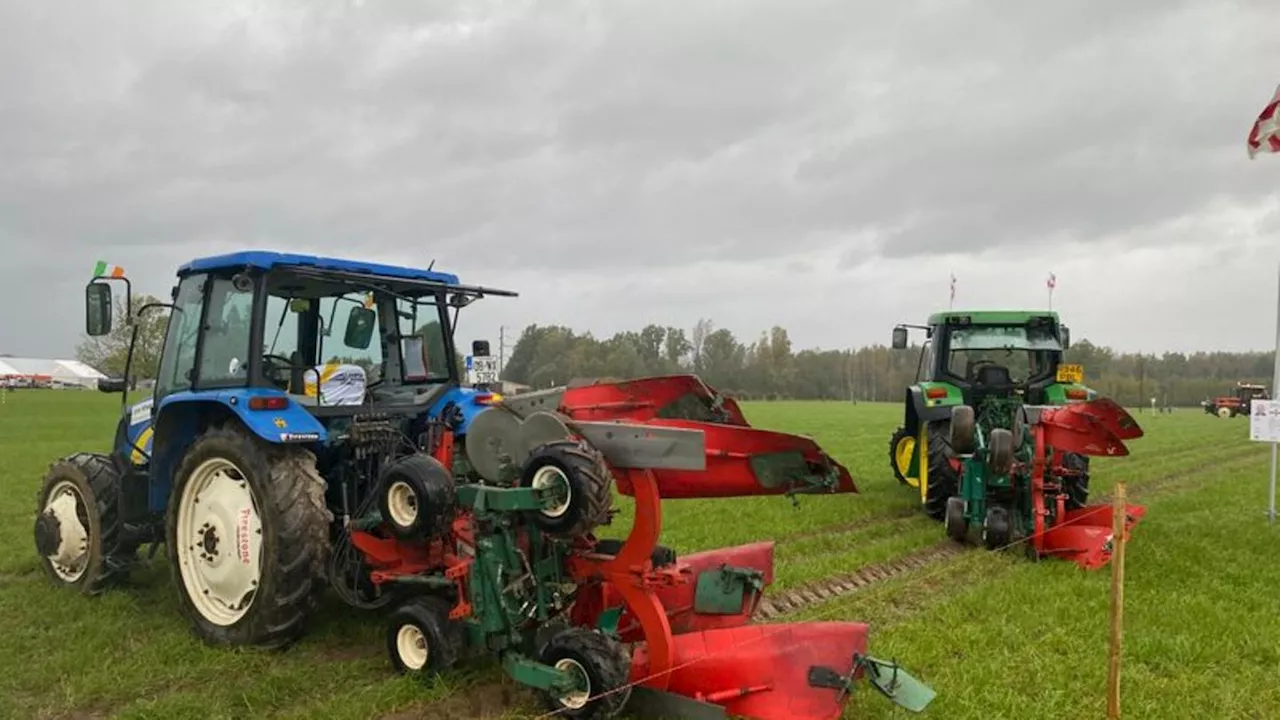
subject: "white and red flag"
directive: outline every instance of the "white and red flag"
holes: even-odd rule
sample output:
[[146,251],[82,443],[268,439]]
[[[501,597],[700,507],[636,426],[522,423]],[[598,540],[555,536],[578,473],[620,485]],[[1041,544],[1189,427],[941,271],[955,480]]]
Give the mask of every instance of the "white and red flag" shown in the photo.
[[1247,143],[1249,158],[1253,159],[1258,152],[1280,153],[1280,87],[1277,87],[1276,93],[1254,122],[1248,137]]
[[950,276],[950,303],[953,304],[954,302],[956,286],[956,278],[953,271]]
[[1056,286],[1056,277],[1054,273],[1050,272],[1047,279],[1046,284],[1049,290],[1053,290]]

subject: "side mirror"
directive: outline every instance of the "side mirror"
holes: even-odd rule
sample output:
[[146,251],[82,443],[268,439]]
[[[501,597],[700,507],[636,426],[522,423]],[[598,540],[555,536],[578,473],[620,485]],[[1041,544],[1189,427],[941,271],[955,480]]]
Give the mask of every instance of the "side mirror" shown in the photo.
[[908,329],[902,326],[893,328],[892,341],[892,345],[893,349],[905,349],[908,345]]
[[1068,327],[1064,326],[1060,326],[1059,332],[1061,345],[1064,350],[1069,349],[1070,345],[1070,332]]
[[93,338],[108,334],[112,328],[112,291],[110,286],[104,283],[92,282],[86,286],[86,333]]
[[360,306],[352,308],[349,314],[344,337],[344,344],[350,348],[359,349],[367,349],[371,342],[376,324],[376,314],[373,310]]

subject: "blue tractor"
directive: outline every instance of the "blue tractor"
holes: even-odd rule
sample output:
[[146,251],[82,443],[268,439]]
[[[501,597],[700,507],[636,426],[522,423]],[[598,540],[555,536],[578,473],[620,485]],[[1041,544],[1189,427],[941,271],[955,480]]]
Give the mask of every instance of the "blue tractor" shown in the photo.
[[[470,421],[501,397],[489,388],[493,375],[464,385],[453,335],[459,309],[484,296],[516,296],[514,292],[461,284],[455,275],[437,271],[306,255],[250,251],[196,259],[179,268],[170,301],[124,311],[135,330],[124,377],[100,382],[100,391],[123,393],[123,408],[111,454],[78,453],[53,463],[38,495],[35,544],[53,583],[89,595],[128,575],[142,546],[165,547],[183,612],[199,637],[212,644],[281,647],[300,638],[325,587],[357,607],[380,607],[390,600],[371,585],[347,539],[346,527],[372,510],[408,523],[432,521],[415,515],[415,502],[453,489],[416,449],[450,428],[464,461]],[[129,405],[130,367],[138,338],[135,317],[164,307],[170,310],[154,391],[143,401]],[[123,281],[129,298],[130,282],[120,274],[95,277],[86,287],[86,333],[96,337],[111,332],[113,280]],[[488,361],[487,343],[477,341],[472,353]],[[476,473],[461,461],[451,472]]]

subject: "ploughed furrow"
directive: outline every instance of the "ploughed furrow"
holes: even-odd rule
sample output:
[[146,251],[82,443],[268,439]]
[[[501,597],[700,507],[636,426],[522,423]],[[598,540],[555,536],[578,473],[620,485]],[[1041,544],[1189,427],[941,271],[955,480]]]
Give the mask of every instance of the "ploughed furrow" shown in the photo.
[[965,547],[948,539],[928,548],[888,561],[866,566],[855,572],[827,578],[785,591],[773,596],[762,599],[755,616],[758,620],[770,620],[853,592],[859,589],[938,563],[965,552]]
[[[935,565],[965,553],[972,549],[983,550],[946,539],[933,546],[889,561],[868,565],[853,573],[829,577],[802,585],[763,599],[755,617],[763,622],[812,607],[889,579],[905,575],[925,567]],[[1131,482],[1129,496],[1130,501],[1181,491],[1194,484],[1193,480],[1208,471],[1226,469],[1258,461],[1255,457],[1235,453],[1229,460],[1215,458],[1211,461],[1198,463],[1161,477]],[[1110,502],[1112,493],[1101,493],[1091,499],[1091,505]]]

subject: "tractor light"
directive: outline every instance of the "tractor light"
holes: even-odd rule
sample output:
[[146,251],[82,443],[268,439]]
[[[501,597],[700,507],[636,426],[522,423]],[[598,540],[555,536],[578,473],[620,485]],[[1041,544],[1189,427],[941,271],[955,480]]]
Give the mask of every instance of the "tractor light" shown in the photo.
[[1087,400],[1087,390],[1075,388],[1066,389],[1066,398],[1070,400]]
[[255,396],[248,399],[248,406],[250,410],[284,410],[288,405],[288,399],[282,396]]
[[929,387],[925,393],[927,398],[932,399],[941,399],[947,397],[947,389],[940,387]]
[[475,403],[482,405],[494,405],[499,404],[502,400],[502,395],[498,393],[487,393],[483,394],[477,394],[475,397]]

